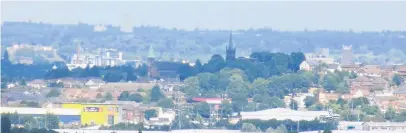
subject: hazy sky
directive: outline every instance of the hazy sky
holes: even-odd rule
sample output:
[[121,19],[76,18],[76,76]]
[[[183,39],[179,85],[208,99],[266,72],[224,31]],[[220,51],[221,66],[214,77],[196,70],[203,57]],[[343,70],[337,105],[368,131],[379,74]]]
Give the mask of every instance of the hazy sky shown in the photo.
[[170,28],[174,27],[188,29],[200,28],[207,29],[243,29],[268,27],[283,30],[302,30],[306,28],[310,30],[320,29],[341,30],[347,30],[351,29],[357,31],[364,30],[368,31],[375,30],[406,30],[406,1],[400,2],[268,2],[231,2],[227,1],[219,2],[208,1],[204,2],[136,2],[132,1],[120,2],[98,2],[94,1],[80,2],[68,2],[64,1],[58,2],[42,1],[40,2],[2,2],[2,21],[40,21],[48,23],[74,23],[81,22],[95,24],[107,24],[133,26],[148,25],[158,26]]

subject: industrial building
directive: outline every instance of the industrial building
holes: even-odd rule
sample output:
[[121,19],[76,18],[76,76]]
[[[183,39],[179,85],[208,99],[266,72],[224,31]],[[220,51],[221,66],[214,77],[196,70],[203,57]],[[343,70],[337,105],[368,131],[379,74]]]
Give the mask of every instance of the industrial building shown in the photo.
[[113,125],[121,122],[122,120],[122,115],[121,111],[122,111],[121,107],[117,104],[97,103],[61,103],[57,106],[59,106],[64,109],[79,109],[80,111],[80,116],[81,124],[84,125]]
[[271,109],[259,111],[251,112],[241,112],[241,119],[244,120],[255,120],[253,119],[262,120],[269,120],[273,119],[280,120],[288,120],[296,121],[305,120],[310,121],[316,119],[322,120],[325,119],[336,119],[340,116],[339,115],[330,113],[331,112],[325,111],[299,111],[283,108],[274,108],[276,109]]
[[2,114],[5,113],[16,113],[20,115],[21,116],[25,116],[40,117],[44,116],[48,114],[52,114],[57,116],[62,124],[79,124],[81,120],[81,110],[77,109],[73,109],[55,108],[34,108],[14,107],[1,107],[0,110]]

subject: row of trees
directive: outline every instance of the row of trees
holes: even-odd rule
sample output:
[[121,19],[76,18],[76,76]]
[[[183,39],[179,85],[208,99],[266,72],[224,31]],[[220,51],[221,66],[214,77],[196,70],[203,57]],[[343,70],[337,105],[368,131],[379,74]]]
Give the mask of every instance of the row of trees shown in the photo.
[[[1,114],[2,121],[1,119],[2,130],[0,131],[7,133],[7,132],[12,133],[18,133],[11,130],[11,124],[19,124],[24,125],[24,129],[20,129],[18,128],[14,129],[14,131],[24,131],[20,133],[28,133],[33,131],[37,131],[39,129],[43,130],[44,129],[58,129],[59,127],[59,118],[56,116],[51,114],[47,114],[44,116],[40,117],[24,116],[20,116],[19,114],[15,113],[3,113],[5,114]],[[43,133],[50,132],[46,130],[43,131],[47,131]]]

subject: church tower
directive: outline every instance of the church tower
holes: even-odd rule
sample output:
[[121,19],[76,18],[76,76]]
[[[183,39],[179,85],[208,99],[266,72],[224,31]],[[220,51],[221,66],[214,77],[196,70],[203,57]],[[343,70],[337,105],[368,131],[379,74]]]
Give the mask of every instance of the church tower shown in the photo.
[[233,45],[232,38],[232,34],[230,31],[229,43],[227,47],[226,48],[226,61],[231,61],[236,59],[236,49]]

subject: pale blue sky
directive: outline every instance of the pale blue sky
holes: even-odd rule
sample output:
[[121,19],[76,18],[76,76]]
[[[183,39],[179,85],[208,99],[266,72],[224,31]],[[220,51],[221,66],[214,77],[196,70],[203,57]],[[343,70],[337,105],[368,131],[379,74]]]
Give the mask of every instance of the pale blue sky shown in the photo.
[[133,26],[148,25],[159,26],[169,28],[173,27],[187,29],[201,28],[216,29],[243,29],[268,27],[283,30],[302,30],[306,28],[310,30],[320,29],[341,30],[367,31],[386,30],[406,30],[406,1],[400,2],[225,2],[203,2],[134,2],[129,1],[125,2],[97,2],[93,1],[81,2],[68,2],[64,1],[58,2],[40,1],[42,2],[2,2],[2,21],[26,21],[30,20],[51,23],[76,23],[79,21],[86,23],[97,24],[108,24]]

